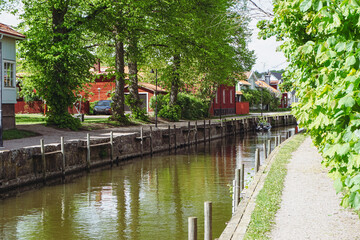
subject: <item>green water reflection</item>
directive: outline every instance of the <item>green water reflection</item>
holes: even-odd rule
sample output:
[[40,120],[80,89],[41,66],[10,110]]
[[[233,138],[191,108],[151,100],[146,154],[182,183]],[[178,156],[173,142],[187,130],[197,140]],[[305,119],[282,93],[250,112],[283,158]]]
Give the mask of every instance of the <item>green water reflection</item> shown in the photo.
[[213,201],[213,215],[214,237],[218,237],[225,227],[225,222],[231,218],[232,202],[228,186],[234,177],[234,169],[245,163],[248,181],[253,173],[255,148],[260,146],[273,135],[280,133],[285,134],[285,129],[277,129],[270,134],[250,135],[244,137],[228,138],[212,142],[210,146],[201,144],[195,148],[179,150],[176,155],[169,155],[133,160],[120,167],[94,172],[64,185],[51,186],[27,192],[15,197],[0,201],[0,239],[152,239],[187,239],[187,218],[191,216],[198,216],[198,239],[203,238],[203,206],[205,201]]

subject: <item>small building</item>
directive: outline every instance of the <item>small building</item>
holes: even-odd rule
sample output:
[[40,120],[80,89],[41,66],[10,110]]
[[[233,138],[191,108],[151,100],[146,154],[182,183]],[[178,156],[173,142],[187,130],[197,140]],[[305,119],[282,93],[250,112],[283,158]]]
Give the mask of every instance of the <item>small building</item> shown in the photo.
[[236,113],[236,103],[235,86],[230,86],[220,85],[217,89],[215,96],[211,104],[210,111],[210,115],[215,116],[231,115],[235,115]]
[[16,41],[25,39],[24,35],[16,31],[7,25],[0,23],[0,65],[1,69],[0,74],[2,82],[2,115],[3,129],[10,129],[15,128],[15,106],[17,97],[16,78]]

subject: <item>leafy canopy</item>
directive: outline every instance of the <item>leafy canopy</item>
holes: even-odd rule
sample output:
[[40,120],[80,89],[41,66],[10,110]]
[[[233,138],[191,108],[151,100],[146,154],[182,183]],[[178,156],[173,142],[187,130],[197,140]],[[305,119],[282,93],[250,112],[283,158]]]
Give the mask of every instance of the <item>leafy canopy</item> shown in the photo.
[[276,0],[274,7],[274,18],[272,22],[262,22],[258,25],[262,30],[262,34],[264,38],[274,35],[285,41],[281,48],[291,63],[286,74],[295,82],[293,86],[296,91],[300,101],[295,107],[293,111],[301,125],[305,126],[309,131],[314,143],[319,149],[324,157],[324,165],[331,168],[330,172],[335,180],[335,187],[338,192],[343,191],[344,195],[342,203],[345,207],[349,206],[356,209],[360,209],[360,92],[359,88],[360,80],[360,0]]

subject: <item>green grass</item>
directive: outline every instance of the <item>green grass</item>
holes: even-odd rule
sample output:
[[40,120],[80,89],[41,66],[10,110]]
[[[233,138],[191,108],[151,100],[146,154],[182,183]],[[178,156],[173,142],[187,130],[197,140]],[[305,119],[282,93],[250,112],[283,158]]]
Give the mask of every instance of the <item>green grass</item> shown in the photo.
[[287,165],[291,157],[291,153],[295,151],[305,139],[305,135],[301,134],[292,138],[286,145],[281,148],[275,158],[264,184],[263,189],[259,193],[256,200],[256,206],[252,214],[250,223],[249,225],[244,239],[268,239],[270,238],[266,235],[271,231],[275,216],[276,213],[280,207],[281,201],[281,197],[284,185],[284,180],[287,173]]
[[16,124],[45,124],[45,119],[44,115],[40,114],[16,114],[15,116]]
[[33,132],[22,130],[15,129],[11,129],[9,130],[4,130],[3,133],[3,140],[7,140],[18,139],[29,137],[36,136],[38,136],[38,134]]

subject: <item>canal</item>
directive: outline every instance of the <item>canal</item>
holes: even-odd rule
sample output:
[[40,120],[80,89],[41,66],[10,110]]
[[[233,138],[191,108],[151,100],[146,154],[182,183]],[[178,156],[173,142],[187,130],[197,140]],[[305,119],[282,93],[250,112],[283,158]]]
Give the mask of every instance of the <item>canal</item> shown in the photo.
[[[157,155],[151,158],[135,159],[127,162],[121,166],[94,172],[75,179],[66,184],[43,187],[22,193],[15,197],[0,200],[0,239],[130,239],[134,240],[143,239],[187,239],[187,219],[191,216],[198,216],[198,238],[203,239],[203,209],[205,201],[213,201],[213,238],[219,237],[231,215],[232,203],[230,188],[234,175],[234,169],[240,167],[244,162],[246,179],[248,183],[254,173],[254,159],[256,147],[262,148],[263,142],[279,134],[285,137],[287,131],[295,129],[293,127],[272,129],[270,133],[249,133],[244,136],[230,137],[212,141],[209,146],[202,143],[195,147],[178,149],[177,153]],[[261,151],[261,160],[263,156]]]

